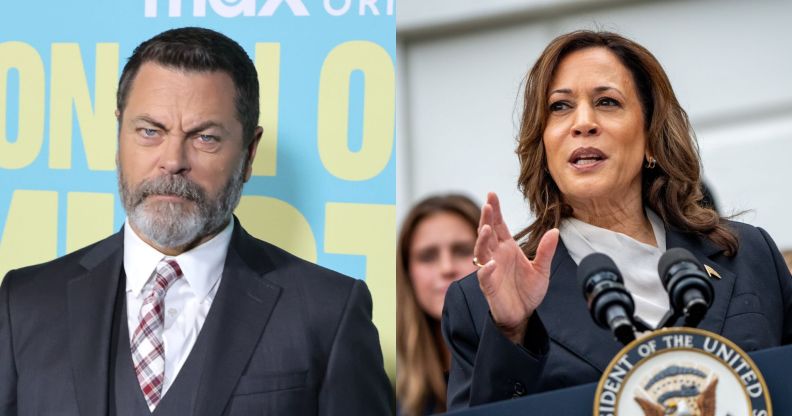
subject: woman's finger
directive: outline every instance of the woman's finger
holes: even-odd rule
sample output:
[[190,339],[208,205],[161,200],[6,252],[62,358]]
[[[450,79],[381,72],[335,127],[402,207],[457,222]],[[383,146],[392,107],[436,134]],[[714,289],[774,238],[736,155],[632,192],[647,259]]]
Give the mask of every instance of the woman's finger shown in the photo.
[[490,260],[492,256],[492,241],[494,237],[490,226],[485,224],[481,229],[475,243],[474,250],[474,256],[479,263],[482,264]]
[[494,278],[493,274],[497,266],[494,260],[489,260],[483,267],[478,270],[477,275],[479,281],[479,285],[481,289],[483,294],[487,297],[489,302],[490,298],[493,294],[498,285]]
[[553,228],[545,233],[538,244],[536,255],[532,263],[535,269],[545,276],[549,276],[553,258],[559,239],[559,229]]
[[488,202],[492,208],[492,218],[491,223],[496,234],[499,240],[504,241],[512,239],[512,237],[504,220],[502,214],[498,197],[493,191],[488,194]]
[[478,232],[481,233],[482,229],[486,224],[492,226],[493,212],[492,206],[487,201],[482,207],[480,220],[479,225]]
[[478,230],[479,234],[483,225],[488,224],[486,214],[487,216],[488,206],[491,214],[491,207],[489,207],[489,202],[485,201],[481,208],[481,214],[479,219]]
[[486,226],[489,237],[487,241],[490,252],[493,256],[496,251],[497,251],[499,246],[499,242],[497,237],[491,226]]

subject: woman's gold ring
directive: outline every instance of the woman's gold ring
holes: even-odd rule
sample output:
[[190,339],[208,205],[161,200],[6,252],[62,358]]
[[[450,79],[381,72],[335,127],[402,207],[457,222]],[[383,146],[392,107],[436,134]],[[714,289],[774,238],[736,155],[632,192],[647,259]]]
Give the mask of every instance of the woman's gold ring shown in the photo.
[[484,264],[482,264],[478,261],[477,257],[473,257],[472,261],[474,265],[478,267],[479,268],[483,268],[484,266]]

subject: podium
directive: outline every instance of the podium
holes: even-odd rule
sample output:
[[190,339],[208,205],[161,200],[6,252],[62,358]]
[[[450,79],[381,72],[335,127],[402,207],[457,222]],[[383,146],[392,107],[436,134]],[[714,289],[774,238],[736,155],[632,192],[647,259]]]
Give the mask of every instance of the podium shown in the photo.
[[[569,416],[591,416],[597,382],[573,387],[540,393],[517,399],[498,402],[455,412],[449,412],[448,415],[459,416],[492,416],[496,415],[511,416],[556,416],[560,415]],[[750,354],[751,358],[761,370],[769,390],[774,416],[792,416],[792,345],[758,351]]]

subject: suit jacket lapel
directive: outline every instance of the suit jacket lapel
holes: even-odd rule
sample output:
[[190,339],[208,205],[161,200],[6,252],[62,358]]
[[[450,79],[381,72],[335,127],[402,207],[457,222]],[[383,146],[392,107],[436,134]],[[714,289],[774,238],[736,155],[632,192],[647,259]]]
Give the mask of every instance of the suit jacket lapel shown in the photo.
[[[709,281],[713,284],[714,292],[714,300],[703,321],[699,324],[698,328],[721,334],[735,283],[736,275],[715,260],[723,250],[707,239],[680,232],[672,228],[666,227],[666,244],[668,249],[677,247],[687,249],[704,265],[708,265],[717,271],[721,278],[713,278]],[[681,317],[674,325],[682,325]]]
[[551,302],[544,301],[538,308],[539,316],[544,324],[550,338],[562,347],[589,364],[600,372],[604,370],[612,358],[621,347],[615,340],[610,331],[599,327],[593,322],[581,290],[577,284],[577,266],[570,256],[563,243],[560,240],[553,259],[551,270],[550,282],[546,299],[552,299]]
[[[615,341],[609,330],[600,328],[593,322],[576,279],[577,266],[560,240],[553,259],[547,298],[553,302],[544,302],[539,306],[538,311],[551,339],[570,352],[600,371],[604,370],[612,358],[622,346]],[[666,244],[667,248],[681,247],[687,249],[704,264],[711,266],[720,274],[721,278],[711,280],[715,291],[713,304],[698,328],[721,334],[732,293],[736,276],[730,271],[714,260],[723,250],[709,240],[666,227]],[[681,319],[673,324],[677,327],[683,323]]]
[[252,237],[242,230],[237,220],[229,248],[220,286],[198,340],[207,343],[206,358],[197,394],[196,416],[217,416],[222,414],[236,385],[257,345],[282,289],[261,275],[274,268],[264,252],[254,250],[249,241]]
[[114,307],[120,278],[123,256],[123,233],[118,233],[108,239],[100,243],[83,257],[80,264],[87,269],[86,273],[73,279],[68,283],[67,294],[69,337],[69,350],[72,366],[73,377],[79,409],[82,416],[98,416],[107,414],[107,392],[110,345]]

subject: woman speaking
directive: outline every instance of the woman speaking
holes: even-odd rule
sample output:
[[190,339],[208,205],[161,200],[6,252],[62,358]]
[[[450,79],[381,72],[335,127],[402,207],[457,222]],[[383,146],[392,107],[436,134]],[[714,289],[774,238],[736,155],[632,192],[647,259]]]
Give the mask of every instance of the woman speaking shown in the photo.
[[523,108],[517,151],[521,167],[519,186],[536,220],[513,237],[503,220],[496,194],[489,194],[483,208],[474,254],[479,271],[449,286],[441,326],[453,357],[447,392],[450,410],[595,381],[621,347],[609,332],[593,323],[576,280],[577,264],[590,253],[601,252],[613,258],[634,298],[636,315],[651,326],[657,325],[669,308],[668,296],[657,274],[658,259],[668,248],[685,247],[707,267],[714,290],[713,304],[698,327],[726,336],[748,352],[792,342],[792,279],[776,246],[764,230],[725,219],[700,203],[700,159],[687,115],[678,102],[665,72],[654,56],[643,47],[619,35],[606,32],[579,31],[560,36],[549,44],[526,77]]

